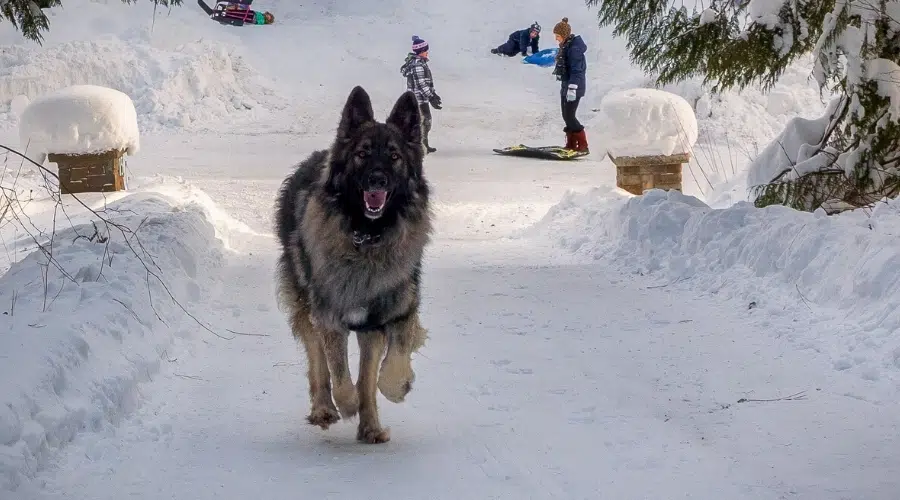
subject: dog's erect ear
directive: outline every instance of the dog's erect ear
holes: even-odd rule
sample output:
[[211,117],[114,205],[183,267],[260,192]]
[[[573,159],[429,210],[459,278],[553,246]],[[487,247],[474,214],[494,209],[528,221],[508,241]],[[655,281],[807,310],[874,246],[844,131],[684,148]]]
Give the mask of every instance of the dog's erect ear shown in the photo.
[[395,104],[386,122],[398,128],[409,143],[421,143],[422,139],[421,119],[419,107],[415,96],[412,92],[408,91],[402,94]]
[[337,135],[338,139],[349,139],[363,125],[374,121],[374,113],[370,97],[364,89],[360,86],[356,86],[351,92],[342,111],[342,117],[338,128]]

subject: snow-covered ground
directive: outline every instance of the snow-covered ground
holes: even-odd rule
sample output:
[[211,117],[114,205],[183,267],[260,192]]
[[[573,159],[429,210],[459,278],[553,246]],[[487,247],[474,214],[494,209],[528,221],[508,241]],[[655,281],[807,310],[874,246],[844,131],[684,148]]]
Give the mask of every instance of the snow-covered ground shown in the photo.
[[[590,47],[588,94],[578,113],[589,133],[611,125],[594,112],[607,92],[641,86],[647,79],[628,64],[622,42],[599,30],[580,0],[526,1],[514,9],[500,1],[372,2],[270,0],[257,7],[275,12],[275,26],[225,28],[205,19],[193,3],[153,15],[152,4],[71,0],[53,13],[45,47],[24,43],[6,22],[0,29],[0,144],[18,147],[17,112],[27,99],[76,83],[113,86],[133,98],[141,131],[141,154],[128,158],[129,192],[79,197],[111,226],[69,198],[62,207],[47,198],[42,175],[12,156],[0,154],[4,192],[19,196],[0,227],[5,273],[0,279],[0,494],[2,500],[209,498],[510,498],[895,499],[900,465],[900,340],[899,207],[827,217],[774,207],[759,211],[744,203],[747,165],[793,116],[818,117],[825,108],[808,76],[809,60],[790,70],[770,95],[751,90],[708,98],[692,83],[665,88],[684,97],[697,111],[699,133],[683,194],[654,192],[635,198],[615,189],[615,170],[594,139],[591,156],[570,164],[492,157],[489,148],[516,142],[559,142],[558,86],[549,71],[488,53],[514,30],[539,20],[549,47],[552,25],[566,15]],[[343,99],[355,84],[364,84],[382,118],[404,86],[398,70],[414,33],[431,43],[432,69],[445,106],[436,117],[426,171],[434,188],[437,230],[424,273],[423,319],[431,338],[416,359],[417,385],[402,406],[379,401],[393,441],[380,447],[357,444],[354,424],[342,422],[325,433],[308,425],[304,359],[275,303],[273,276],[276,249],[270,219],[277,187],[294,163],[329,143]],[[55,267],[35,245],[50,248],[51,229]]]

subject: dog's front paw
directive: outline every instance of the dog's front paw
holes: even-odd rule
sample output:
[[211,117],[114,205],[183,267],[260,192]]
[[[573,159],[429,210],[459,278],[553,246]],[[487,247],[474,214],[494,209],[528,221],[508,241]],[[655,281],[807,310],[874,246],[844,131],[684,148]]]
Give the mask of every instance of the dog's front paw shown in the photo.
[[388,356],[382,364],[377,385],[380,392],[390,401],[394,403],[399,403],[404,401],[406,395],[411,391],[415,376],[409,359],[398,358]]
[[324,406],[319,407],[314,407],[307,418],[307,422],[312,425],[319,426],[324,430],[328,429],[330,425],[336,423],[340,420],[340,416],[335,408]]
[[357,439],[359,441],[370,444],[378,444],[387,443],[390,439],[390,430],[376,425],[371,426],[361,422],[358,428]]

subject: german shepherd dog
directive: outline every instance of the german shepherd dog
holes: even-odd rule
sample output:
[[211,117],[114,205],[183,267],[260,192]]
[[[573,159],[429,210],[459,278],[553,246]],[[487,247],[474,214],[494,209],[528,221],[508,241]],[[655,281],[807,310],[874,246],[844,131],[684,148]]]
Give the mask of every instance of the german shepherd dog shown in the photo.
[[[288,314],[293,336],[303,344],[307,357],[311,407],[307,422],[325,429],[342,418],[349,419],[359,413],[357,440],[368,443],[384,443],[390,440],[389,429],[381,427],[376,402],[376,387],[390,402],[402,402],[415,381],[410,356],[424,344],[427,335],[419,320],[421,266],[425,247],[430,241],[432,226],[428,184],[424,176],[421,117],[414,93],[406,92],[397,100],[385,123],[375,121],[370,97],[359,85],[352,90],[343,109],[335,140],[329,150],[314,151],[282,184],[277,200],[276,227],[282,250],[278,265],[279,303]],[[348,340],[350,331],[355,331],[360,351],[358,380],[354,387],[349,369]]]

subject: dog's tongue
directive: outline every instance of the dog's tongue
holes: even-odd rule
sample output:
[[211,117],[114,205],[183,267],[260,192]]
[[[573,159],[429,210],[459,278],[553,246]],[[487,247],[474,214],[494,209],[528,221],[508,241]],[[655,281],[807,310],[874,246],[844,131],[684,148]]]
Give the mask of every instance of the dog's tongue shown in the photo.
[[373,191],[364,191],[364,201],[368,207],[377,209],[382,207],[385,204],[387,192],[383,190],[377,190]]

